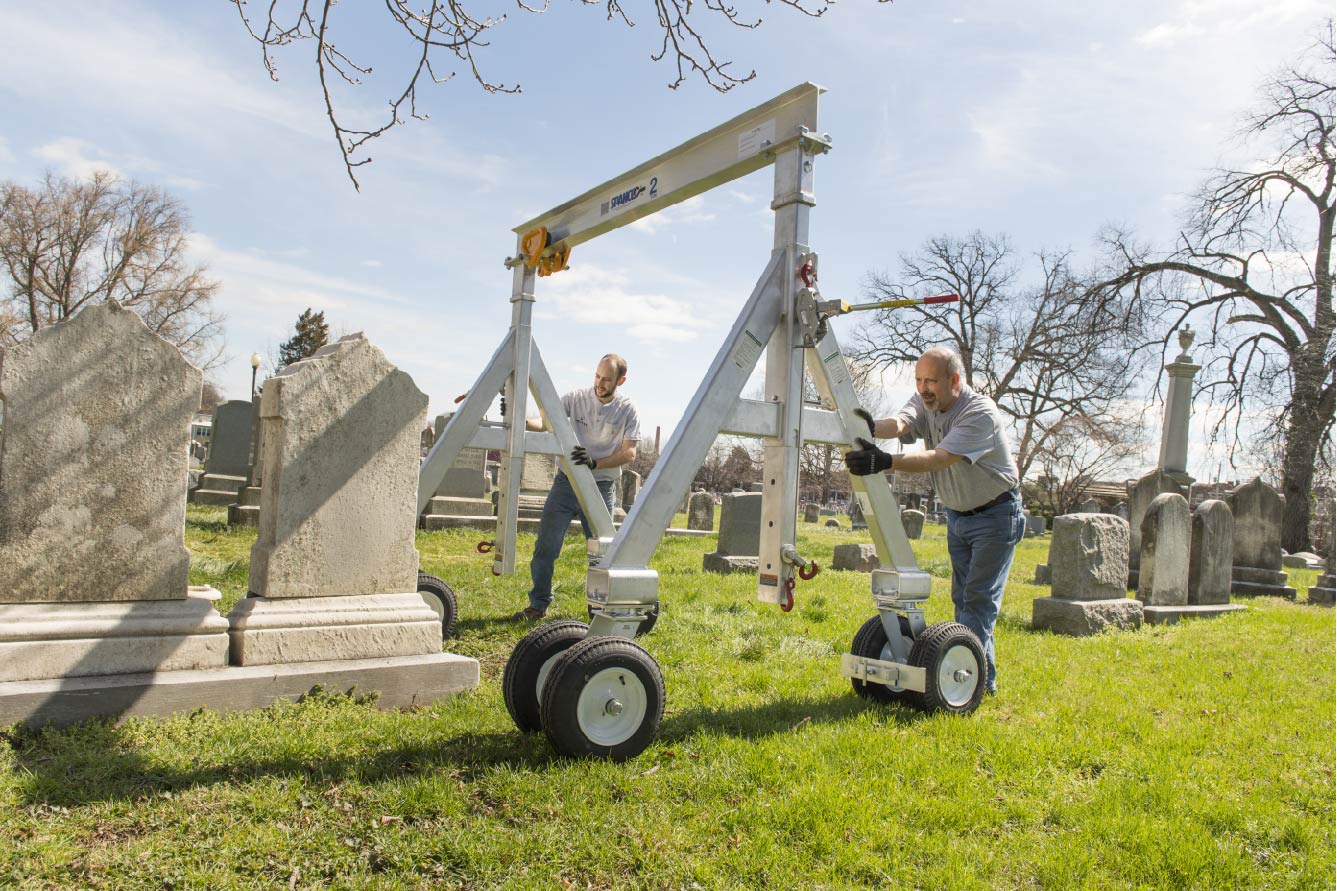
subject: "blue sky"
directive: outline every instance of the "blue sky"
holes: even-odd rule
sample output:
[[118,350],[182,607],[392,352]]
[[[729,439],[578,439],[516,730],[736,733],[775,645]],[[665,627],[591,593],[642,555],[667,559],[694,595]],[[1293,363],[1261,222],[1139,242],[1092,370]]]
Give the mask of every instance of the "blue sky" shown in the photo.
[[[1259,79],[1302,51],[1331,4],[1309,0],[1124,2],[845,2],[816,22],[777,5],[754,5],[767,21],[755,32],[710,28],[717,54],[758,73],[756,80],[723,96],[698,81],[668,91],[673,69],[648,59],[659,43],[648,19],[633,29],[606,20],[602,10],[559,0],[542,16],[499,5],[481,10],[511,13],[480,58],[491,78],[524,86],[521,95],[487,95],[461,74],[425,96],[431,121],[411,124],[374,143],[357,194],[346,177],[320,104],[307,44],[278,55],[281,81],[271,82],[229,2],[102,2],[57,17],[48,3],[8,0],[0,37],[0,178],[33,183],[47,170],[80,176],[100,167],[172,189],[192,212],[194,253],[221,282],[230,361],[212,375],[228,396],[246,398],[252,351],[273,351],[308,305],[324,311],[337,332],[363,331],[430,396],[433,414],[469,388],[508,325],[512,227],[805,80],[825,85],[819,121],[836,148],[818,161],[811,241],[821,257],[823,295],[856,301],[864,278],[937,233],[1007,232],[1022,252],[1070,247],[1086,257],[1099,227],[1118,221],[1162,243],[1173,234],[1186,192],[1233,150],[1230,136]],[[638,402],[646,430],[662,425],[666,438],[769,256],[770,171],[763,171],[575,249],[570,271],[539,281],[534,335],[560,390],[589,385],[596,357],[611,349],[632,362],[626,392]],[[392,77],[396,56],[371,6],[345,25],[341,47]],[[377,114],[392,86],[374,81],[348,99],[346,115]],[[651,6],[626,3],[632,19],[653,15]],[[848,344],[854,322],[843,319],[836,330]],[[889,406],[909,391],[890,381]],[[1201,470],[1221,459],[1203,450]]]

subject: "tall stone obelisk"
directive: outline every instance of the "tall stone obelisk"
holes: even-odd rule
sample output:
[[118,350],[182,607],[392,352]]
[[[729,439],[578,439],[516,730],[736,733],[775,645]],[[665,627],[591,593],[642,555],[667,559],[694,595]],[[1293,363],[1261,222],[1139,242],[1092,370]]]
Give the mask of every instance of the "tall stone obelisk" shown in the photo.
[[1201,366],[1194,363],[1188,351],[1196,334],[1186,325],[1177,332],[1182,352],[1166,369],[1170,380],[1165,406],[1161,446],[1158,465],[1166,474],[1187,487],[1192,484],[1193,479],[1187,472],[1188,435],[1193,393],[1192,389],[1194,376]]

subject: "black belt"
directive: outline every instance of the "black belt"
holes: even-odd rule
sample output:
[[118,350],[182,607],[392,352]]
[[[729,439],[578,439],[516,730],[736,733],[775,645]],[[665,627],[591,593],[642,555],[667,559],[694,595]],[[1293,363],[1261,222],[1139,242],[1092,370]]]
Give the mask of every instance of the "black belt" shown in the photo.
[[991,500],[971,510],[956,512],[961,516],[972,516],[999,505],[1011,499],[1015,496],[1019,495],[1019,489],[1015,487],[1002,493]]

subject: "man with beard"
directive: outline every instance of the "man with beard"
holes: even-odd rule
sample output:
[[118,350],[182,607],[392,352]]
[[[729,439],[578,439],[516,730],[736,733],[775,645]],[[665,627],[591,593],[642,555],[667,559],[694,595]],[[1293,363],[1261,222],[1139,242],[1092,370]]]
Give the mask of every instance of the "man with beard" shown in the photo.
[[[610,515],[614,504],[614,487],[621,475],[621,467],[634,460],[641,435],[636,407],[618,388],[626,381],[627,361],[615,354],[607,354],[598,362],[593,387],[570,392],[562,397],[563,408],[572,424],[578,444],[571,454],[572,462],[590,467]],[[552,582],[555,562],[560,553],[564,537],[572,519],[579,518],[586,538],[590,537],[590,529],[570,482],[563,471],[559,469],[545,502],[531,564],[532,587],[529,593],[529,605],[511,616],[510,621],[537,621],[544,616],[553,599]],[[543,430],[542,421],[529,418],[526,429]]]
[[971,629],[983,644],[987,665],[985,691],[996,692],[994,630],[1015,548],[1024,533],[1018,471],[996,403],[963,383],[964,366],[958,354],[946,348],[927,349],[915,366],[916,393],[894,417],[876,420],[866,410],[858,409],[873,437],[898,438],[906,444],[923,439],[926,452],[893,456],[860,437],[860,449],[845,454],[846,465],[853,475],[866,475],[893,469],[904,473],[930,473],[936,493],[947,509],[948,548],[952,566],[952,595],[956,621]]

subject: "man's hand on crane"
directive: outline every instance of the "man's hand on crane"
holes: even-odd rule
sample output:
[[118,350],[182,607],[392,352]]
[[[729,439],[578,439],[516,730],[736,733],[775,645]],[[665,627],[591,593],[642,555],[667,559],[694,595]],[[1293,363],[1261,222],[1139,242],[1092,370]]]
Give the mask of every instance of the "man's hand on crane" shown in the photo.
[[893,465],[893,456],[879,448],[867,440],[860,437],[855,440],[861,448],[845,453],[844,459],[850,473],[859,476],[865,476],[891,469]]

